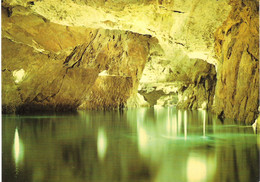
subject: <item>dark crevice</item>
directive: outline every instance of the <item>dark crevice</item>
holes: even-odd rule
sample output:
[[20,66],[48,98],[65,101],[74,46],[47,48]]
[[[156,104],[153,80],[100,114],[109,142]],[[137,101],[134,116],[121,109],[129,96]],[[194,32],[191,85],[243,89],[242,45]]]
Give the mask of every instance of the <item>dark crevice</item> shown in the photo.
[[235,37],[234,39],[231,40],[228,46],[228,50],[226,56],[228,60],[231,56],[233,47],[236,41]]
[[260,60],[256,57],[251,53],[250,54],[249,48],[248,46],[246,50],[247,52],[251,57],[251,58],[253,61],[257,61]]
[[177,13],[179,13],[184,14],[185,12],[180,11],[176,10],[172,10],[172,12]]
[[158,7],[166,10],[166,11],[170,11],[176,13],[184,14],[185,12],[177,10],[170,10],[165,7],[161,5]]
[[13,71],[6,68],[1,70],[3,71],[2,72],[8,71],[11,72]]
[[63,64],[67,64],[69,62],[76,52],[78,46],[76,46],[70,55],[66,57],[66,58]]
[[156,32],[148,28],[147,30],[152,32],[155,33],[156,33]]
[[30,103],[34,101],[39,103],[44,102],[44,101],[50,99],[48,98],[52,98],[56,96],[60,91],[63,85],[63,84],[66,74],[64,74],[62,78],[62,80],[59,90],[55,93],[50,96],[48,96],[40,100],[38,99],[39,93]]
[[226,35],[227,37],[231,32],[234,36],[235,35],[238,33],[239,26],[240,26],[242,22],[243,21],[239,22],[233,25],[227,30]]
[[225,118],[225,116],[224,111],[220,111],[222,112],[218,115],[218,120],[219,118],[222,123],[223,123]]
[[[82,61],[83,56],[86,52],[89,47],[93,42],[97,36],[99,31],[98,30],[94,37],[86,47],[81,55],[81,57],[74,63],[73,64],[73,65],[67,68],[66,73],[67,73],[69,69],[73,68],[77,63],[79,67],[81,61]],[[63,64],[68,64],[71,59],[72,59],[76,52],[78,47],[75,47],[73,51],[65,60]]]
[[174,42],[177,44],[182,46],[186,46],[184,44],[179,42]]
[[13,12],[12,13],[12,9],[13,8],[9,7],[7,9],[7,16],[10,17],[11,17],[11,16]]
[[33,5],[35,5],[34,1],[29,1],[28,4]]

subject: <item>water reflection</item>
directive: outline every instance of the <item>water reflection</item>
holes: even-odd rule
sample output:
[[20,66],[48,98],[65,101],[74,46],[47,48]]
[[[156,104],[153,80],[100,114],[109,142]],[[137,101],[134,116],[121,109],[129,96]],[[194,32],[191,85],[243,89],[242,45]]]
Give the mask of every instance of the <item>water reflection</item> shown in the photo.
[[[2,142],[3,150],[3,181],[171,181],[176,182],[219,181],[223,182],[238,181],[258,181],[259,160],[257,143],[259,139],[250,127],[238,126],[233,123],[223,124],[205,111],[193,111],[177,110],[173,108],[159,108],[151,109],[144,108],[140,109],[129,109],[122,112],[112,111],[108,112],[98,111],[81,112],[74,115],[40,116],[36,117],[28,116],[18,117],[3,116],[3,138]],[[18,166],[19,174],[15,175]]]
[[97,146],[98,156],[101,161],[103,161],[106,154],[107,148],[107,138],[106,133],[104,129],[105,128],[99,128],[98,131]]
[[184,118],[184,135],[186,141],[187,138],[187,112],[185,109]]
[[201,111],[203,112],[203,137],[206,137],[206,111],[205,110]]
[[18,129],[16,127],[15,132],[14,138],[13,151],[13,155],[16,167],[16,173],[18,173],[19,168],[19,164],[23,159],[24,151],[24,147],[22,141],[19,137]]
[[207,161],[205,157],[198,156],[194,155],[191,153],[188,158],[187,163],[187,177],[188,181],[193,182],[202,182],[206,181],[207,173]]

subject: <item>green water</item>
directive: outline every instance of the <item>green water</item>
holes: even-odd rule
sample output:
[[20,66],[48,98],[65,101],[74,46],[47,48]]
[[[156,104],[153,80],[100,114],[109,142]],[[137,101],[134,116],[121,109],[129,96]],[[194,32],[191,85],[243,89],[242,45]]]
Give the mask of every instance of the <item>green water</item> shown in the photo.
[[59,114],[53,115],[29,116],[2,115],[2,181],[22,181],[26,182],[35,181],[59,181],[63,182],[80,181],[110,182],[119,181],[126,181],[191,182],[257,182],[259,178],[259,155],[260,139],[250,126],[239,126],[231,122],[223,123],[205,111],[186,111],[173,108],[142,108],[138,109],[129,109],[122,112],[116,111],[87,111],[63,115]]

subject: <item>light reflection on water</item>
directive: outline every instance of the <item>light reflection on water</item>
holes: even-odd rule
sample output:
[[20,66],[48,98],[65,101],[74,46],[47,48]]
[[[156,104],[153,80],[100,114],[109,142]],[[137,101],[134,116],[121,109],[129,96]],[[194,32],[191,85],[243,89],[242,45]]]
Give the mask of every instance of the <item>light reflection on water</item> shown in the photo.
[[107,138],[106,133],[104,129],[105,128],[99,128],[98,131],[97,144],[97,148],[98,156],[101,161],[103,161],[106,154],[107,148]]
[[210,114],[205,111],[193,111],[177,110],[173,108],[141,108],[139,109],[129,109],[122,112],[116,111],[82,111],[77,114],[65,115],[25,116],[21,117],[15,116],[3,116],[3,137],[2,141],[3,153],[3,181],[152,181],[193,182],[214,181],[219,182],[242,181],[258,181],[259,175],[259,149],[257,145],[260,136],[255,135],[251,127],[239,126],[231,122],[224,125]]
[[19,171],[19,166],[23,159],[24,150],[23,143],[19,137],[18,127],[17,129],[16,127],[14,136],[13,151],[13,156],[15,163],[16,169],[15,171],[17,175]]

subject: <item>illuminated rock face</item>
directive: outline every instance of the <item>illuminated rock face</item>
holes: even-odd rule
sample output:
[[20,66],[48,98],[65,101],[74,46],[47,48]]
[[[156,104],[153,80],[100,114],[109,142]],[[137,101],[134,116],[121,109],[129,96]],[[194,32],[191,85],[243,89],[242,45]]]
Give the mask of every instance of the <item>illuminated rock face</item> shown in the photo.
[[134,105],[139,107],[141,103],[147,105],[142,98],[141,93],[150,105],[176,105],[181,108],[204,109],[212,107],[216,82],[217,82],[214,110],[221,116],[251,122],[255,119],[258,100],[258,25],[258,5],[255,1],[227,0],[212,1],[206,0],[190,0],[189,2],[181,0],[99,0],[93,1],[75,0],[4,0],[2,4],[2,40],[3,108],[4,112],[40,110],[72,110],[77,108],[102,109]]
[[258,1],[236,1],[232,2],[233,8],[228,18],[218,30],[215,35],[216,37],[216,42],[215,47],[218,58],[219,56],[216,92],[215,103],[215,110],[221,117],[232,118],[249,123],[253,123],[258,111],[259,95],[259,32]]
[[[196,109],[202,108],[203,109],[211,108],[213,102],[213,98],[215,90],[216,80],[216,73],[214,65],[208,63],[202,60],[196,59],[184,59],[180,60],[185,63],[182,67],[179,65],[171,64],[170,62],[166,65],[162,66],[161,64],[155,62],[150,64],[146,65],[139,89],[139,93],[143,95],[150,104],[151,105],[175,105],[183,109],[187,108]],[[156,65],[158,65],[157,70],[153,68]]]
[[[42,53],[33,45],[21,43],[14,37],[11,39],[3,38],[2,41],[3,48],[2,53],[3,62],[2,66],[3,84],[3,112],[23,112],[36,110],[41,111],[45,110],[56,111],[74,110],[85,101],[85,97],[95,99],[102,96],[104,101],[108,95],[111,97],[117,97],[120,99],[108,99],[110,103],[104,102],[98,103],[97,101],[87,100],[87,102],[92,102],[91,108],[102,108],[110,106],[113,107],[124,106],[128,97],[137,90],[138,82],[141,77],[142,73],[149,51],[148,44],[156,43],[156,40],[150,37],[123,31],[116,31],[100,29],[96,30],[90,29],[85,29],[84,31],[88,40],[72,49],[62,50],[55,52],[56,49],[45,45],[42,43],[38,45],[42,47],[46,46]],[[105,71],[114,78],[128,78],[122,79],[122,83],[127,82],[120,86],[120,79],[112,81],[109,85],[110,79],[101,81],[97,79],[100,72]],[[96,93],[103,93],[97,90],[98,87],[105,87],[110,86],[104,89],[111,92],[110,94],[100,95],[98,97]],[[119,96],[119,90],[125,86],[128,90]],[[62,26],[61,31],[57,30],[57,34],[64,34]],[[25,34],[29,36],[22,38],[29,38],[31,34]],[[61,48],[63,42],[61,36]],[[46,52],[47,48],[52,49]],[[92,96],[94,91],[96,95]],[[37,31],[37,35],[41,33]],[[39,30],[35,28],[34,31]]]
[[94,85],[91,89],[90,92],[83,101],[83,104],[78,108],[83,109],[104,109],[104,110],[108,109],[121,108],[125,107],[127,100],[130,96],[133,89],[133,84],[132,79],[131,77],[115,76],[99,76],[96,80]]

